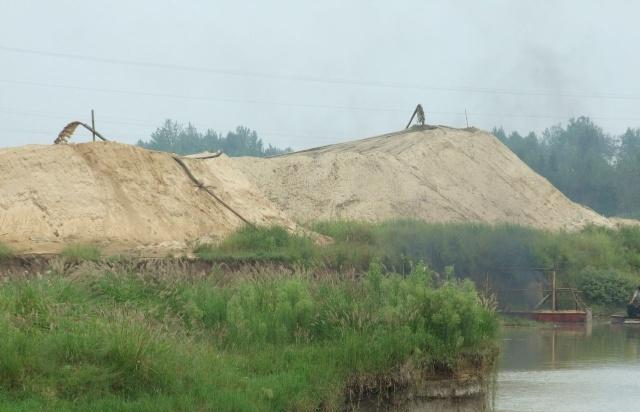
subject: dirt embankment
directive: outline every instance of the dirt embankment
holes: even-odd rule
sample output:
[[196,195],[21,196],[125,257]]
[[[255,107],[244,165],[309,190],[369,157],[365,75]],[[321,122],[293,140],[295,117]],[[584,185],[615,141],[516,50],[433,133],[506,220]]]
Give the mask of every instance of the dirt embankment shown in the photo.
[[544,178],[533,171],[495,137],[489,133],[474,128],[456,129],[445,127],[423,127],[361,140],[318,148],[266,159],[244,157],[231,159],[233,163],[278,206],[298,222],[339,219],[378,221],[400,218],[416,218],[431,222],[460,222],[511,223],[556,230],[561,229],[574,230],[589,224],[613,227],[609,220],[589,209],[571,201]]
[[189,251],[193,243],[219,240],[244,224],[243,218],[256,225],[281,225],[291,230],[301,230],[294,222],[340,219],[375,221],[402,218],[414,218],[432,222],[462,222],[513,223],[547,229],[578,229],[589,224],[613,227],[617,224],[570,200],[544,178],[534,172],[491,134],[475,129],[455,129],[444,127],[423,127],[357,141],[323,147],[271,158],[182,158],[185,165],[218,199],[199,188],[170,154],[146,150],[139,147],[109,142],[45,146],[35,145],[0,150],[0,241],[19,253],[57,253],[70,243],[94,243],[109,252],[150,255]]
[[[188,250],[191,242],[221,239],[245,223],[202,189],[197,187],[171,155],[122,144],[107,142],[47,146],[35,145],[0,150],[0,241],[20,253],[54,253],[71,243],[91,243],[101,245],[106,251],[151,254]],[[294,231],[297,227],[235,168],[227,156],[210,159],[183,159],[186,165],[200,181],[248,221],[259,225],[280,224]]]

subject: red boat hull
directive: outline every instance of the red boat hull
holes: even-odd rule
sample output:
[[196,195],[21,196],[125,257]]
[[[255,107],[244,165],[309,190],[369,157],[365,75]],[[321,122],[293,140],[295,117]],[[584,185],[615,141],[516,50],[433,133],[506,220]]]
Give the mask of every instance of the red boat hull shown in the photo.
[[551,311],[509,312],[505,312],[506,315],[512,316],[521,317],[541,322],[560,323],[586,323],[590,321],[592,316],[590,310],[583,311],[568,310],[564,311]]

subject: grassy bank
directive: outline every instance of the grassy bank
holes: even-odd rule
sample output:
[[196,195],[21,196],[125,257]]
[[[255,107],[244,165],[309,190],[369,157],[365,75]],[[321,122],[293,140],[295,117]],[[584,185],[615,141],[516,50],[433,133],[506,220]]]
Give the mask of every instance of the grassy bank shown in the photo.
[[101,250],[97,247],[93,245],[77,244],[73,244],[66,247],[60,254],[70,260],[75,261],[91,261],[95,262],[100,260],[102,258],[102,254]]
[[330,276],[319,279],[307,273],[284,277],[278,273],[229,277],[213,275],[195,279],[174,273],[147,275],[110,273],[94,269],[99,266],[89,263],[84,271],[70,275],[52,274],[46,278],[5,280],[0,293],[0,410],[6,411],[164,411],[187,410],[245,411],[292,411],[341,410],[349,393],[356,397],[363,393],[380,394],[409,384],[415,377],[455,371],[472,361],[475,366],[492,357],[498,321],[492,311],[480,304],[471,282],[448,281],[435,288],[431,270],[419,265],[404,277],[385,274],[381,266],[374,262],[362,278]]
[[[512,225],[448,224],[431,224],[419,221],[394,221],[377,224],[350,222],[327,222],[315,224],[312,229],[333,238],[334,243],[324,246],[316,246],[305,237],[288,235],[283,229],[244,229],[231,236],[219,246],[202,246],[196,251],[204,260],[245,260],[274,258],[307,266],[324,266],[340,271],[364,271],[374,259],[380,259],[386,269],[402,274],[409,273],[419,262],[424,262],[442,275],[453,271],[458,277],[472,279],[479,285],[488,284],[491,289],[499,294],[502,302],[508,304],[532,303],[540,298],[535,293],[547,276],[540,268],[557,268],[560,286],[574,286],[584,291],[584,296],[588,303],[603,310],[620,310],[640,282],[640,227],[631,227],[615,230],[591,227],[575,233],[550,232]],[[523,292],[513,294],[510,289],[532,289],[530,296]]]
[[0,243],[0,259],[11,257],[13,254],[12,250],[9,247],[2,243]]
[[589,228],[577,233],[552,233],[515,226],[443,225],[403,221],[375,224],[328,222],[316,224],[313,229],[335,239],[322,247],[303,236],[291,235],[281,228],[242,229],[217,246],[201,245],[195,252],[203,259],[218,262],[283,262],[296,273],[284,276],[283,271],[218,273],[202,276],[155,271],[113,273],[100,268],[122,266],[94,263],[104,260],[99,249],[78,244],[66,249],[62,259],[75,262],[73,274],[62,274],[68,265],[57,263],[44,279],[5,279],[0,290],[0,410],[15,411],[47,410],[56,411],[144,411],[205,410],[228,411],[293,411],[340,410],[351,396],[382,396],[411,384],[411,380],[475,368],[492,358],[498,325],[490,300],[479,299],[470,278],[481,286],[487,280],[503,301],[524,299],[508,290],[533,285],[545,278],[536,267],[557,267],[560,284],[581,287],[587,299],[606,310],[623,305],[640,280],[640,227],[617,231]]

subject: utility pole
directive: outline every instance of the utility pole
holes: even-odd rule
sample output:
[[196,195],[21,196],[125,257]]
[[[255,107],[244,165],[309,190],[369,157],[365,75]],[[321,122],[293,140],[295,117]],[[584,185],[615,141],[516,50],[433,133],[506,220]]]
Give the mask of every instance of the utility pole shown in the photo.
[[556,312],[556,271],[554,268],[551,273],[551,284],[552,310]]
[[95,129],[96,131],[95,124],[95,120],[94,111],[92,108],[91,113],[92,128],[92,132],[93,142],[97,141],[96,140],[96,134]]
[[466,127],[469,128],[468,117],[467,113],[467,109],[465,107],[465,115],[466,123]]

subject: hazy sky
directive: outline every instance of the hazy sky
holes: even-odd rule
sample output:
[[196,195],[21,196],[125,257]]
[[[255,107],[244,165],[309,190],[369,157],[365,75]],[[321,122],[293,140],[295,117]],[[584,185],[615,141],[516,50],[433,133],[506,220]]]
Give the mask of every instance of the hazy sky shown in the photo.
[[[487,129],[497,125],[522,131],[537,130],[577,115],[589,115],[610,134],[640,126],[640,33],[637,20],[640,15],[640,1],[497,1],[407,0],[387,1],[292,1],[62,1],[0,0],[0,146],[52,142],[63,126],[71,120],[89,121],[91,108],[96,110],[98,130],[113,140],[132,143],[147,136],[167,118],[225,132],[241,124],[257,130],[265,142],[298,149],[402,129],[417,102],[425,107],[428,123],[464,127],[466,107],[471,125]],[[76,139],[85,141],[88,133],[81,133]]]

